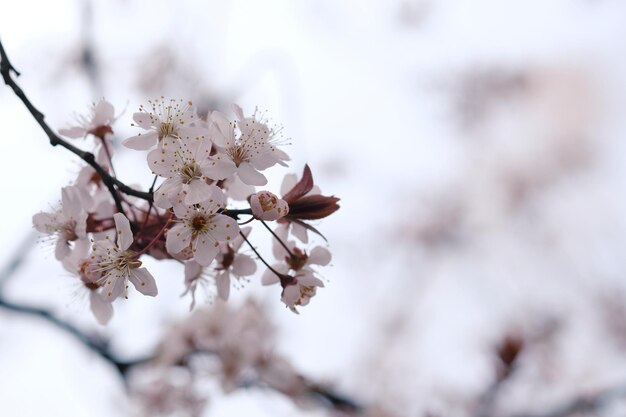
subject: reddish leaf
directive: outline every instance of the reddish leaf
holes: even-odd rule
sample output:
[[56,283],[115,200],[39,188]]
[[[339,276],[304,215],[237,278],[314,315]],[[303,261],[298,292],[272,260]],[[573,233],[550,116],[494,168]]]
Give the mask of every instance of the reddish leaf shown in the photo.
[[302,197],[306,194],[312,189],[314,184],[311,171],[307,164],[304,168],[302,177],[298,183],[288,192],[281,198],[290,204],[295,201]]

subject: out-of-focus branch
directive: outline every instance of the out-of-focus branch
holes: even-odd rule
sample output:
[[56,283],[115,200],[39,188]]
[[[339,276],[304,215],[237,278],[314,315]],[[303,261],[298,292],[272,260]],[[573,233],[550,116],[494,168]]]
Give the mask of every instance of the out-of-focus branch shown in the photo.
[[593,394],[584,394],[580,395],[575,398],[564,403],[550,411],[542,413],[531,414],[521,413],[513,415],[512,417],[566,417],[574,415],[590,415],[597,411],[609,403],[621,397],[626,397],[626,382],[615,387],[601,390]]
[[64,332],[72,336],[87,348],[96,353],[103,359],[115,367],[123,378],[125,378],[126,373],[132,366],[137,364],[140,361],[126,362],[117,359],[108,349],[105,343],[99,342],[87,336],[74,326],[60,319],[48,311],[40,308],[22,305],[8,301],[0,294],[0,308],[18,313],[27,315],[39,318],[50,323]]

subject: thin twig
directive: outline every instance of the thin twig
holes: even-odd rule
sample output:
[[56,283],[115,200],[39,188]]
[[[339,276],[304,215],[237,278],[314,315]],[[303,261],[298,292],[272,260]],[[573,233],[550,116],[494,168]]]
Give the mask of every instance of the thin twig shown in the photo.
[[287,246],[276,234],[266,223],[265,221],[261,220],[260,221],[263,225],[281,245],[287,252],[292,258],[294,256],[290,249]]
[[152,201],[152,194],[136,190],[130,187],[113,177],[100,165],[96,161],[95,157],[92,153],[84,151],[72,145],[58,136],[49,126],[45,121],[45,116],[33,105],[24,92],[11,76],[12,71],[17,77],[20,73],[15,69],[9,60],[1,41],[0,42],[0,73],[6,85],[10,87],[22,102],[46,134],[52,146],[61,146],[75,154],[93,168],[100,177],[114,199],[118,211],[123,212],[120,198],[115,187],[116,187],[122,192],[148,201]]

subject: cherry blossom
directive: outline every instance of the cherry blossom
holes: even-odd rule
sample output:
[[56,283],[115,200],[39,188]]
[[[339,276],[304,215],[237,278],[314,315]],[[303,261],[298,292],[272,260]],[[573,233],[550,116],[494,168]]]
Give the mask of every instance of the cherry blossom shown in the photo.
[[96,283],[102,287],[103,295],[107,301],[112,301],[123,294],[126,296],[129,280],[138,291],[145,295],[156,296],[158,292],[156,283],[153,277],[137,258],[134,251],[128,250],[133,241],[133,236],[128,219],[121,213],[115,213],[114,217],[116,232],[116,243],[112,242],[109,234],[103,239],[95,242],[92,249],[91,259],[95,267],[94,271],[102,275]]
[[90,109],[88,115],[76,115],[77,123],[78,124],[64,129],[59,129],[59,133],[70,138],[80,138],[84,137],[88,134],[92,134],[103,139],[109,134],[113,133],[111,126],[115,121],[113,104],[101,98],[97,103],[93,103]]
[[188,141],[171,138],[163,139],[162,146],[151,151],[148,155],[148,163],[154,174],[167,178],[155,192],[154,198],[156,206],[167,209],[176,204],[192,205],[209,199],[214,195],[223,192],[216,187],[206,183],[208,179],[221,179],[214,176],[215,167],[223,165],[219,160],[209,159],[212,143],[206,139],[198,138]]
[[273,221],[278,219],[287,215],[289,211],[289,207],[286,201],[280,199],[275,195],[267,191],[261,191],[261,192],[254,194],[250,197],[250,204],[254,217],[261,220]]
[[78,187],[69,186],[62,188],[62,202],[61,209],[51,213],[41,212],[34,215],[32,220],[35,228],[40,232],[57,237],[56,238],[55,256],[57,260],[61,260],[71,252],[70,242],[86,238],[86,223],[88,215],[83,208],[83,205],[88,198]]
[[[256,119],[255,115],[248,118],[244,117],[241,110],[238,106],[234,106],[235,112],[238,116],[238,121],[232,122],[222,113],[215,111],[210,114],[210,120],[211,138],[218,149],[218,158],[222,158],[229,163],[230,169],[234,169],[241,180],[244,184],[261,186],[267,184],[267,178],[260,172],[276,164],[287,166],[284,162],[289,160],[288,155],[276,147],[275,132],[265,124]],[[223,179],[229,176],[228,169],[224,167]]]
[[100,290],[100,285],[98,281],[102,274],[96,272],[96,265],[93,264],[93,260],[89,256],[89,243],[86,239],[78,242],[74,251],[62,261],[64,268],[69,272],[77,275],[81,282],[81,287],[88,293],[91,310],[98,322],[103,325],[106,325],[113,315],[113,309],[112,304],[105,299]]
[[197,119],[191,106],[191,101],[185,102],[182,100],[177,101],[173,99],[166,101],[162,98],[153,101],[148,99],[150,109],[146,109],[142,104],[139,109],[140,111],[133,114],[133,119],[137,126],[147,131],[126,139],[121,143],[127,147],[136,150],[147,150],[151,148],[158,142],[167,137],[183,139],[189,139],[203,136],[206,131],[200,124],[200,120]]
[[[238,281],[247,276],[254,274],[257,268],[255,261],[248,255],[239,252],[244,240],[240,234],[229,243],[221,242],[219,248],[220,250],[216,257],[216,264],[209,273],[205,272],[207,268],[192,260],[185,263],[185,281],[186,289],[182,296],[190,292],[192,299],[190,310],[195,306],[195,291],[199,285],[208,285],[208,283],[214,281],[217,291],[217,296],[225,301],[229,298],[231,283],[231,275]],[[249,226],[240,230],[247,238],[252,229]]]
[[215,258],[219,251],[220,242],[231,242],[239,232],[239,226],[235,220],[217,212],[224,205],[219,201],[210,200],[192,206],[174,205],[174,212],[179,222],[167,232],[166,241],[166,248],[170,254],[176,254],[182,251],[191,244],[193,259],[203,266],[208,266]]
[[[262,275],[262,285],[268,285],[279,283],[283,286],[283,291],[281,295],[281,299],[294,313],[298,313],[295,307],[307,305],[312,297],[316,294],[316,287],[324,287],[323,282],[315,276],[316,271],[311,267],[314,265],[324,266],[329,264],[332,256],[327,249],[319,246],[313,248],[309,254],[303,251],[292,242],[287,242],[286,245],[289,249],[289,253],[280,245],[275,245],[275,255],[284,254],[284,262],[276,264],[272,266],[273,272],[270,268]],[[276,272],[284,276],[291,276],[291,281],[278,276]]]

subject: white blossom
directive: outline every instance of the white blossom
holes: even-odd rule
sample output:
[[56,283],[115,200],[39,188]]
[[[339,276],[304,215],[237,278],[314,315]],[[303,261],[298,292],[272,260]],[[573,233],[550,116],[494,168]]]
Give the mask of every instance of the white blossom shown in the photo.
[[[164,96],[156,100],[148,100],[149,106],[149,110],[140,105],[140,111],[133,114],[133,119],[137,126],[147,131],[126,139],[121,143],[127,147],[136,150],[148,150],[163,139],[169,137],[184,139],[189,139],[197,137],[201,137],[206,133],[206,129],[200,125],[191,106],[191,101],[187,102],[179,101],[172,99],[165,101]],[[196,120],[199,124],[195,124]]]
[[129,280],[138,291],[145,295],[156,296],[158,292],[156,283],[153,277],[137,258],[135,252],[128,250],[133,241],[133,237],[128,219],[121,213],[115,213],[114,218],[116,229],[116,243],[112,242],[108,235],[103,239],[94,243],[92,250],[91,260],[95,266],[95,271],[102,274],[97,283],[102,287],[103,295],[107,301],[112,301],[123,294],[126,296]]
[[[226,174],[227,169],[234,169],[243,183],[250,185],[257,185],[261,186],[267,184],[267,178],[260,172],[276,164],[287,165],[283,162],[289,160],[288,155],[275,146],[276,142],[275,132],[265,124],[256,119],[256,115],[246,118],[238,106],[234,106],[239,121],[232,122],[222,113],[215,111],[210,114],[210,122],[211,138],[218,149],[218,156],[213,157],[222,159],[229,163],[229,168],[225,167],[223,169]],[[229,177],[230,173],[223,175],[223,178]]]
[[191,245],[193,259],[203,266],[209,265],[215,258],[219,251],[220,242],[231,242],[239,232],[239,226],[235,220],[217,212],[223,205],[218,201],[209,200],[192,206],[186,206],[180,205],[174,206],[174,212],[179,220],[177,224],[168,231],[166,237],[166,247],[169,253],[173,255],[182,251]]

